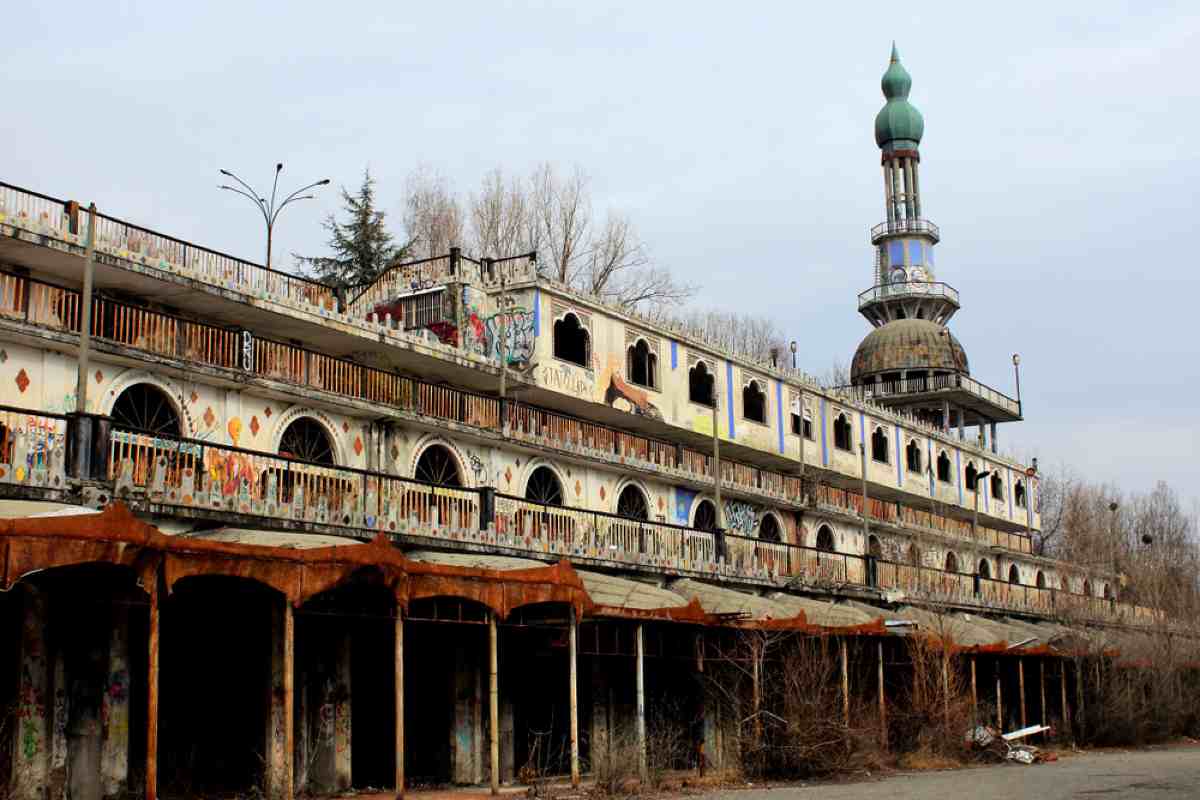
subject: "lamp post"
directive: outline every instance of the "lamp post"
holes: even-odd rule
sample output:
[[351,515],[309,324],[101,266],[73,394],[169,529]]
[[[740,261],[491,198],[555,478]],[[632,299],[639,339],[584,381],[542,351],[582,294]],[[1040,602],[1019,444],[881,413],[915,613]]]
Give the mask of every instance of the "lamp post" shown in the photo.
[[314,199],[314,194],[301,194],[313,188],[330,184],[329,178],[317,181],[294,191],[277,204],[277,188],[279,175],[283,167],[282,163],[277,162],[270,199],[262,197],[237,175],[228,170],[220,169],[221,174],[236,181],[243,188],[222,184],[219,188],[237,193],[251,200],[262,214],[266,225],[267,240],[266,245],[266,268],[271,269],[273,227],[281,211],[292,202],[305,199]]
[[792,340],[790,343],[789,348],[791,354],[792,368],[794,371],[796,368],[796,363],[798,347],[798,344],[796,340]]
[[974,500],[972,537],[977,539],[979,494],[979,488],[980,482],[991,475],[992,470],[987,470],[977,473],[973,488]]
[[1012,356],[1012,361],[1014,368],[1016,386],[1016,390],[1018,406],[1018,414],[1023,416],[1023,410],[1021,402],[1020,377],[1019,371],[1020,359],[1019,354],[1015,353]]

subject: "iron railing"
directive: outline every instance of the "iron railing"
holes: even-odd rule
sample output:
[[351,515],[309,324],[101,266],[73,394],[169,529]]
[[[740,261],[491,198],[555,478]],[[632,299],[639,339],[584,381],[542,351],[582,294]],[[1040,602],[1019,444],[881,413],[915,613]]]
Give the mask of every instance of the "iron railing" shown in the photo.
[[858,296],[860,310],[868,305],[883,300],[895,298],[920,298],[924,297],[943,298],[958,306],[960,296],[958,291],[948,284],[940,282],[912,281],[880,284],[862,292]]
[[872,243],[877,244],[879,240],[888,235],[898,234],[913,233],[929,235],[936,241],[940,239],[940,231],[937,225],[928,220],[915,218],[909,218],[881,222],[871,228]]
[[[0,483],[60,489],[66,486],[65,460],[66,456],[67,419],[64,415],[0,405]],[[18,387],[25,391],[20,384],[22,372],[18,376]]]
[[846,394],[860,400],[873,400],[882,398],[951,390],[964,390],[1016,416],[1020,416],[1021,408],[1018,401],[1007,396],[966,375],[955,373],[943,373],[884,381],[876,381],[836,387],[835,391]]

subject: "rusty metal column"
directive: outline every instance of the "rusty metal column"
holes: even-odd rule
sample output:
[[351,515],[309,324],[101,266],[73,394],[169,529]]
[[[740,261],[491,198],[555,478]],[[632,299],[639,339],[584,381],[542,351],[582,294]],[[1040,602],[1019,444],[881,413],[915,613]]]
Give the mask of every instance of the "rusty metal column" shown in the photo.
[[498,678],[498,634],[495,613],[491,612],[489,616],[488,636],[489,656],[489,710],[490,766],[490,786],[492,795],[498,795],[500,779],[499,739]]
[[284,597],[283,688],[283,713],[285,762],[283,796],[285,800],[292,800],[294,796],[294,664],[294,609],[289,599]]
[[848,649],[845,637],[840,639],[841,645],[841,671],[843,703],[843,713],[844,725],[848,730],[850,723],[850,707],[849,686],[848,663]]
[[973,654],[970,659],[971,693],[972,721],[974,725],[978,725],[978,717],[977,708],[978,704],[977,685],[976,662],[976,658]]
[[404,652],[404,624],[403,611],[398,605],[394,628],[395,714],[395,794],[397,798],[403,797],[405,790],[405,753]]
[[145,789],[146,800],[157,800],[158,711],[159,707],[159,646],[160,624],[160,603],[157,574],[153,576],[150,594],[148,644],[147,701],[147,727]]
[[1079,660],[1076,660],[1076,686],[1077,706],[1076,719],[1078,723],[1079,737],[1080,741],[1085,737],[1086,733],[1083,681],[1083,670]]
[[888,163],[885,162],[882,168],[885,192],[885,200],[887,219],[888,222],[895,222],[895,213],[893,203],[892,190]]
[[648,772],[645,712],[644,653],[644,626],[639,622],[635,630],[636,680],[636,733],[638,752],[639,776],[644,781],[648,778]]
[[1066,676],[1066,661],[1060,659],[1060,696],[1061,708],[1064,732],[1071,729],[1069,707],[1067,699]]
[[1020,701],[1020,711],[1022,728],[1028,727],[1026,712],[1025,683],[1024,662],[1023,657],[1018,657],[1018,668]]
[[569,644],[569,698],[571,761],[571,778],[572,786],[578,787],[580,783],[579,736],[578,693],[577,689],[578,679],[577,659],[578,649],[578,622],[574,605],[570,611]]
[[1045,684],[1045,662],[1043,657],[1039,661],[1040,704],[1040,725],[1047,725],[1046,691]]
[[87,394],[90,368],[89,363],[92,323],[92,308],[95,244],[97,216],[95,203],[90,203],[88,211],[88,229],[81,301],[81,323],[77,367],[76,412],[82,414],[87,412]]
[[995,683],[996,687],[997,719],[997,726],[1001,733],[1003,733],[1003,713],[1002,698],[1001,675],[1001,662],[998,656],[996,660]]

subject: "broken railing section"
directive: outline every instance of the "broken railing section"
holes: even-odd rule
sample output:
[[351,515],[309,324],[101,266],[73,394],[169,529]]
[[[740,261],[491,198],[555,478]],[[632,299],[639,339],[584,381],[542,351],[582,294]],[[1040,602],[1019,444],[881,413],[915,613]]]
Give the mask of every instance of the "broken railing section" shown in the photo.
[[66,488],[67,462],[69,455],[67,436],[68,432],[68,417],[64,415],[38,412],[7,406],[0,406],[0,483],[61,490]]

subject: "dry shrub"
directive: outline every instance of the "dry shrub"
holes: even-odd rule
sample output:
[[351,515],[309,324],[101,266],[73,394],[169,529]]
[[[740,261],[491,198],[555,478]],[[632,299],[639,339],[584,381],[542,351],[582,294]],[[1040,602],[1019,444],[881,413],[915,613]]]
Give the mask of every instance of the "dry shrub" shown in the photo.
[[695,768],[697,753],[690,730],[691,721],[681,703],[668,701],[655,703],[647,707],[646,732],[646,770],[645,783],[641,777],[641,763],[636,731],[624,724],[608,739],[608,752],[593,754],[592,773],[597,789],[605,793],[628,795],[645,788],[657,791],[665,788],[673,771]]
[[947,638],[936,634],[912,635],[905,642],[912,669],[908,686],[899,699],[890,706],[890,732],[899,750],[907,754],[909,764],[960,762],[966,754],[965,735],[972,722],[972,710],[969,684],[961,672],[961,661],[949,647]]

